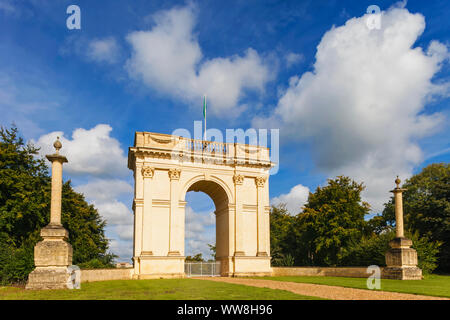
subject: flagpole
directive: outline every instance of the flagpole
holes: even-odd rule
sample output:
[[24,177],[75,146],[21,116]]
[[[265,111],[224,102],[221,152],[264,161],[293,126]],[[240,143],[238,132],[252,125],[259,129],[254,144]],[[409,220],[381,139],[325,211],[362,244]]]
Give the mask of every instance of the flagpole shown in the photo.
[[206,111],[207,113],[206,106],[206,93],[204,96],[203,106],[204,110],[204,141],[206,141]]

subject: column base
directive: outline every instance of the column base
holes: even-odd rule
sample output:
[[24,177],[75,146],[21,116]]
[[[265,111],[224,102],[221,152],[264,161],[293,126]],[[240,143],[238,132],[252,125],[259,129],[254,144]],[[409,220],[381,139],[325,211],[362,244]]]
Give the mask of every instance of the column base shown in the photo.
[[413,244],[411,240],[403,237],[398,237],[390,242],[391,249],[388,250],[385,255],[387,268],[386,266],[383,270],[382,277],[386,279],[409,280],[422,280],[422,270],[417,267],[417,251],[409,247]]
[[134,259],[139,267],[137,271],[135,268],[135,274],[132,278],[139,279],[146,279],[169,278],[184,278],[184,263],[185,257],[180,255],[174,256],[159,256],[142,255]]
[[272,269],[270,263],[271,258],[264,251],[265,255],[251,256],[236,256],[232,257],[232,261],[234,266],[231,276],[238,277],[261,276],[270,276],[272,273]]
[[400,267],[386,267],[383,269],[382,276],[383,279],[406,280],[422,280],[422,271],[420,268],[413,266],[411,267],[407,266],[404,266]]
[[27,283],[25,289],[32,290],[38,290],[61,289],[73,289],[72,276],[72,271],[67,268],[63,267],[39,267],[32,271],[29,275]]

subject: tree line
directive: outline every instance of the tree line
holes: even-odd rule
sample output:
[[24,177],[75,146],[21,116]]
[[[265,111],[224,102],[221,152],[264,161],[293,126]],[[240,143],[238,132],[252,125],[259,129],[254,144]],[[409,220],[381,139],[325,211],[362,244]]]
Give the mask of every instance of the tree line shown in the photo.
[[[329,179],[326,186],[318,187],[314,193],[310,193],[306,204],[296,212],[288,212],[285,205],[272,206],[270,218],[272,266],[352,266],[385,265],[385,254],[389,247],[389,241],[395,237],[395,217],[393,196],[385,205],[382,213],[374,216],[370,219],[365,219],[370,212],[369,204],[361,200],[361,193],[365,188],[363,183],[359,183],[346,176],[339,176],[334,179]],[[413,247],[418,252],[419,266],[426,274],[433,271],[450,272],[450,165],[444,163],[430,164],[406,181],[402,187],[406,189],[403,195],[404,203],[405,236],[413,240]]]

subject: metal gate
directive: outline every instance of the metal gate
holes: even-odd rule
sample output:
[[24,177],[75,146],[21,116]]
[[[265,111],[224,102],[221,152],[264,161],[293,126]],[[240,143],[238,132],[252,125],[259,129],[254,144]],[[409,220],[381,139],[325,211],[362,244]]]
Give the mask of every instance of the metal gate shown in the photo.
[[188,277],[209,276],[211,277],[216,276],[220,276],[220,263],[219,261],[216,261],[212,262],[185,262],[185,275]]

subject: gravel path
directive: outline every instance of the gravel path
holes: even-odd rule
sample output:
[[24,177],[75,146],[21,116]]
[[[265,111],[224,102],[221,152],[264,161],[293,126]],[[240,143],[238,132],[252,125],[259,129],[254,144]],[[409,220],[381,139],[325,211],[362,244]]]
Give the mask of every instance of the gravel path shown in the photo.
[[420,295],[401,293],[382,291],[375,291],[360,289],[349,288],[334,286],[300,283],[280,281],[243,278],[215,277],[198,277],[197,279],[230,283],[275,289],[286,290],[301,295],[312,296],[336,300],[450,300],[449,298],[444,298]]

